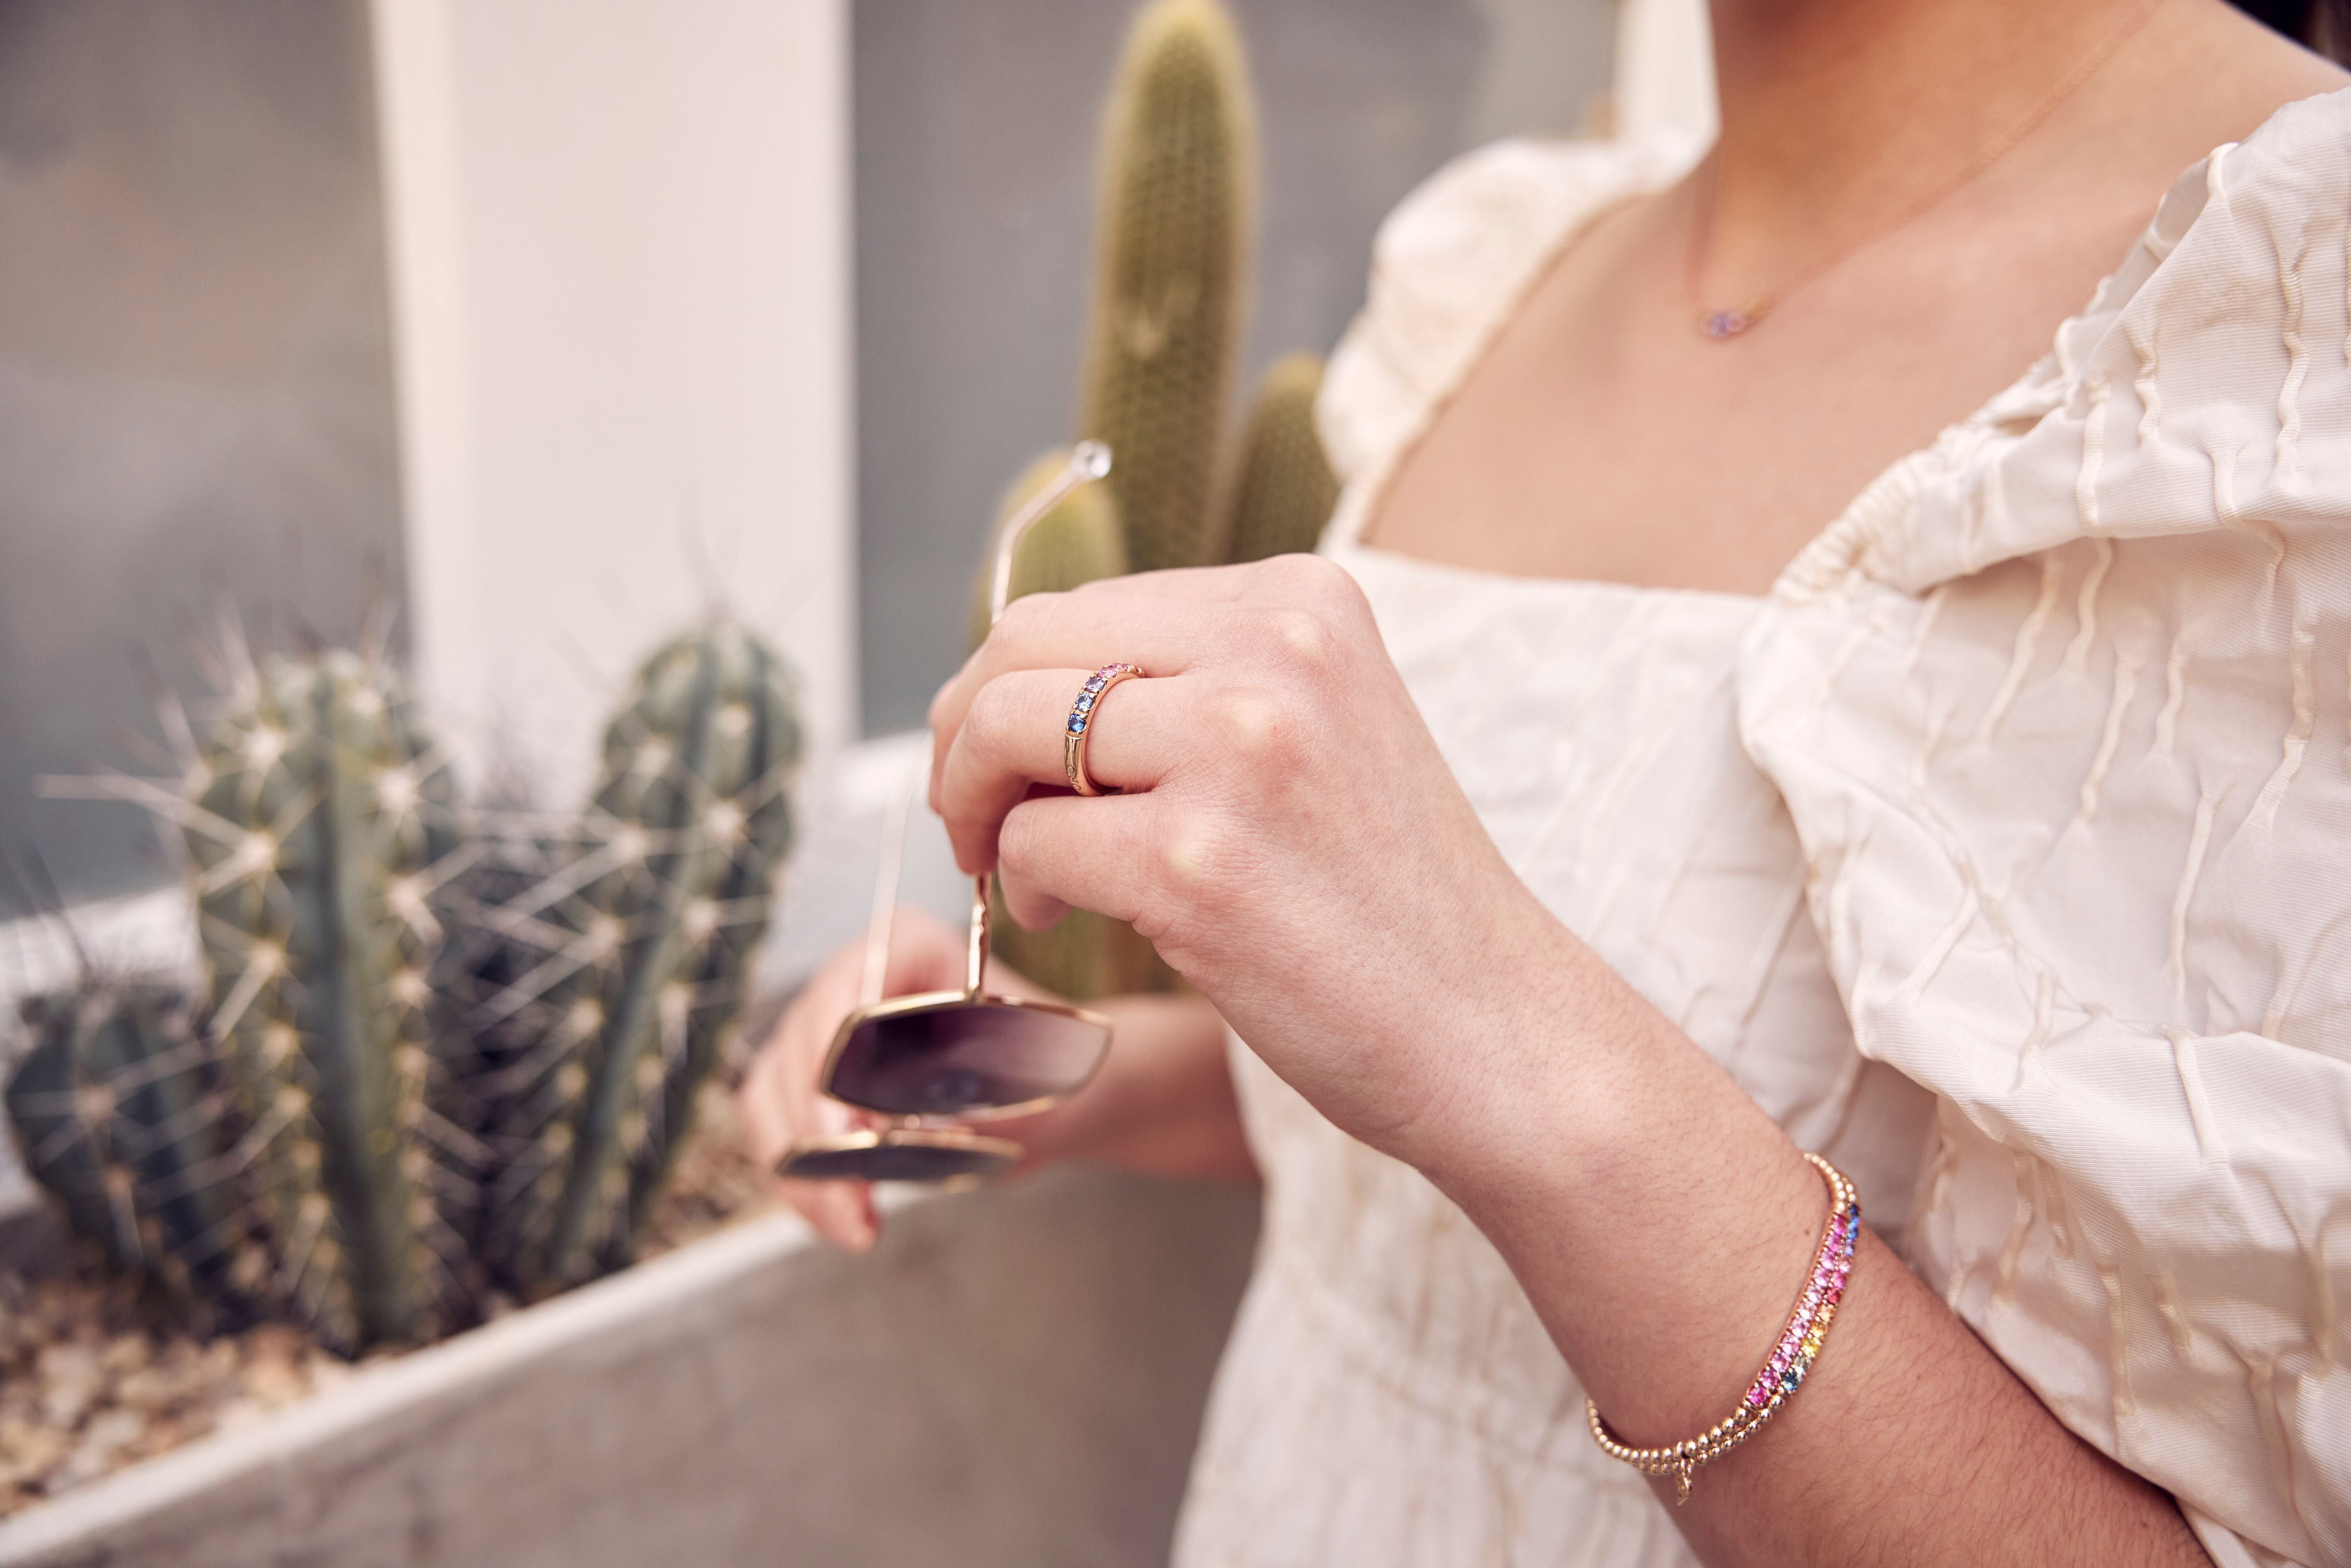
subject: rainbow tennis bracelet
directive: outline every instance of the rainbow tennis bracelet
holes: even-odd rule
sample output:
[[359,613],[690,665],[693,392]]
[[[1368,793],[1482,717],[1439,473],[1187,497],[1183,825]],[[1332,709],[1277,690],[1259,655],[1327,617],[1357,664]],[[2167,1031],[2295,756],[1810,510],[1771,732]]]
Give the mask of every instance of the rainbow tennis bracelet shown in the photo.
[[1820,1351],[1850,1275],[1861,1223],[1857,1193],[1848,1179],[1827,1161],[1808,1152],[1804,1157],[1821,1173],[1830,1190],[1830,1207],[1806,1286],[1792,1312],[1782,1337],[1731,1415],[1700,1436],[1665,1448],[1635,1448],[1614,1438],[1593,1401],[1586,1401],[1590,1430],[1605,1453],[1647,1474],[1675,1476],[1677,1504],[1687,1500],[1695,1469],[1729,1451],[1758,1432],[1802,1385]]

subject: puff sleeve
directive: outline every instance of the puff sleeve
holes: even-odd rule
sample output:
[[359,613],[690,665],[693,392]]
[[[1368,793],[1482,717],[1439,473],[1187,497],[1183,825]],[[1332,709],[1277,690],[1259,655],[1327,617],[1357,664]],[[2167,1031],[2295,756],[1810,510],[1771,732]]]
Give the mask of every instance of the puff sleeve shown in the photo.
[[1741,659],[1742,736],[1791,806],[1808,862],[1808,899],[1860,1046],[1938,1094],[1938,1134],[1912,1232],[1913,1263],[2074,1431],[2175,1494],[2220,1563],[2351,1563],[2351,93],[2298,104],[2182,177],[2138,246],[2040,367],[1972,421],[1886,474],[1782,578]]

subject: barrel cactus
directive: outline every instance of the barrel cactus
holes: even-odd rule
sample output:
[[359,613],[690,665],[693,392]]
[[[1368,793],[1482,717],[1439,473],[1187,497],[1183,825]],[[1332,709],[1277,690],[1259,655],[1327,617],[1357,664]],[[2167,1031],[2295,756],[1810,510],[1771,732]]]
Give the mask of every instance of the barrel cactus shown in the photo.
[[1153,0],[1133,24],[1110,100],[1101,162],[1095,276],[1078,434],[1107,443],[1116,458],[1107,485],[1115,497],[1134,570],[1207,564],[1219,559],[1218,461],[1233,368],[1244,319],[1256,174],[1253,110],[1243,51],[1228,16],[1216,0]]
[[580,863],[555,878],[565,895],[547,906],[581,982],[554,1014],[581,1032],[575,1073],[549,1057],[578,1098],[544,1133],[559,1146],[563,1176],[543,1224],[524,1227],[544,1239],[510,1269],[528,1291],[559,1288],[629,1261],[635,1230],[664,1180],[690,1124],[697,1089],[725,1050],[742,1001],[749,959],[763,935],[792,828],[788,791],[801,749],[789,676],[778,657],[740,626],[720,619],[656,652],[638,674],[625,706],[606,729],[603,761]]
[[237,1187],[234,1123],[219,1061],[192,997],[166,983],[89,974],[71,990],[28,998],[20,1009],[26,1044],[5,1088],[6,1109],[31,1174],[57,1197],[73,1233],[99,1250],[111,1269],[160,1282],[217,1322],[243,1319],[269,1281],[269,1259]]
[[1267,371],[1242,433],[1234,475],[1228,559],[1238,564],[1287,553],[1313,551],[1337,502],[1340,486],[1320,441],[1313,413],[1322,378],[1322,363],[1314,354],[1296,353],[1279,360]]
[[209,985],[208,1005],[243,1122],[257,1206],[274,1239],[277,1294],[330,1346],[348,1352],[372,1342],[429,1340],[444,1325],[462,1238],[440,1210],[434,1186],[447,1176],[442,1124],[433,1104],[432,969],[442,934],[434,895],[461,864],[447,766],[423,730],[402,680],[382,659],[337,652],[246,666],[226,709],[200,745],[184,826]]

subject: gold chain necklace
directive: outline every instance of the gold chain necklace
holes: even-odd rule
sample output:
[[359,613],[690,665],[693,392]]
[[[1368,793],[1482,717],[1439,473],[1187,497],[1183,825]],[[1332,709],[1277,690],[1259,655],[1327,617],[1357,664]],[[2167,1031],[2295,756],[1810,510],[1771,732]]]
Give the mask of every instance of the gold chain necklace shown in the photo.
[[2145,24],[2163,0],[2147,0],[2078,60],[2023,116],[1976,153],[1956,174],[1897,213],[1890,221],[1822,256],[1805,267],[1739,306],[1709,307],[1703,304],[1702,277],[1715,215],[1719,162],[1719,150],[1710,152],[1698,173],[1700,181],[1685,256],[1685,291],[1698,330],[1711,340],[1725,341],[1760,325],[1787,297],[1862,251],[1899,232],[1974,181],[2012,150],[2060,108]]

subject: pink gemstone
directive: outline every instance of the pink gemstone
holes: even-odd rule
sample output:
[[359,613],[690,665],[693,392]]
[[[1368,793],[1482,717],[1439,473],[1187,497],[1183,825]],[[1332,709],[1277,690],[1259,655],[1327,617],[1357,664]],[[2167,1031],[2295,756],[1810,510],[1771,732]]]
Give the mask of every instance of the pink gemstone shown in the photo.
[[1749,1406],[1759,1408],[1766,1403],[1768,1396],[1763,1386],[1760,1385],[1747,1396],[1746,1403]]

